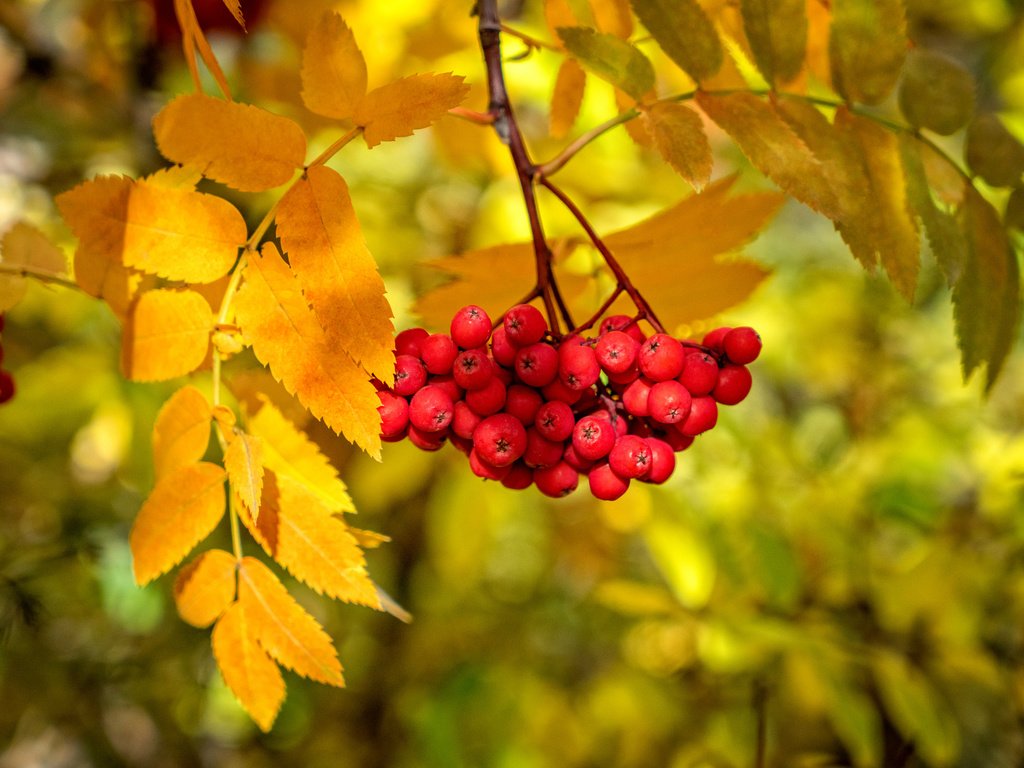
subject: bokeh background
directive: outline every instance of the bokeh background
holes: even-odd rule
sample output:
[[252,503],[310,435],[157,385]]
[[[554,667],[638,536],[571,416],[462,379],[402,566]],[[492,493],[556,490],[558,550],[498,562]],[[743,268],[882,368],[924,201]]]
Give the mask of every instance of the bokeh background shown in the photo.
[[[912,307],[883,279],[861,271],[826,221],[792,201],[746,253],[775,271],[748,302],[705,324],[754,324],[765,341],[751,396],[683,455],[672,481],[660,488],[635,487],[618,503],[596,503],[584,492],[557,502],[477,480],[454,450],[425,454],[406,444],[388,445],[378,465],[313,421],[302,424],[340,469],[360,512],[357,523],[394,539],[368,555],[372,575],[416,616],[412,624],[293,589],[337,641],[349,687],[341,692],[288,676],[288,699],[272,732],[260,735],[221,682],[207,633],[181,623],[170,599],[170,577],[138,590],[132,580],[127,538],[132,519],[153,483],[149,438],[156,411],[176,385],[134,385],[118,374],[119,325],[105,306],[72,291],[35,285],[6,321],[3,364],[17,377],[18,396],[0,411],[0,767],[157,766],[561,767],[940,766],[1007,768],[1024,764],[1024,361],[1019,343],[992,394],[961,380],[949,297],[929,255]],[[0,229],[24,217],[70,245],[57,220],[51,196],[96,173],[144,174],[160,167],[148,121],[171,94],[190,90],[169,5],[133,0],[6,0],[0,4]],[[529,233],[505,150],[487,130],[448,118],[434,130],[369,151],[353,145],[336,158],[387,283],[399,327],[412,326],[414,298],[438,281],[424,262],[463,249],[526,238]],[[325,2],[321,0],[242,0],[250,31],[243,37],[213,0],[205,22],[238,97],[290,115],[327,144],[336,134],[301,107],[297,71],[304,31],[325,7],[340,8],[369,60],[371,86],[414,71],[456,71],[475,84],[471,106],[483,108],[482,73],[469,1]],[[951,54],[975,72],[979,102],[1024,137],[1024,4],[1019,0],[911,0],[908,8],[913,42]],[[636,220],[690,193],[682,180],[619,129],[593,144],[561,173],[562,184],[605,231]],[[510,87],[528,138],[541,159],[560,145],[546,137],[548,103],[559,56],[537,51],[508,66]],[[717,133],[715,176],[740,172],[740,190],[769,187]],[[577,131],[614,114],[610,89],[591,83]],[[538,2],[506,9],[516,28],[546,37]],[[237,204],[256,222],[273,198],[238,195]],[[574,232],[566,214],[549,205],[542,213],[552,233]]]

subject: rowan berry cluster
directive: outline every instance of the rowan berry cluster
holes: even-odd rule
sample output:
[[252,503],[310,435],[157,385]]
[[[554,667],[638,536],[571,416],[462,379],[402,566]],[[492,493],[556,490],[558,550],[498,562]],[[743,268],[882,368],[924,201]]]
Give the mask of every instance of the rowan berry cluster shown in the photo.
[[[0,405],[7,403],[14,397],[15,391],[15,385],[13,377],[9,371],[0,369]],[[4,315],[0,313],[0,364],[2,364],[3,358],[2,334],[4,326]]]
[[464,306],[452,319],[450,333],[431,334],[421,328],[406,329],[396,337],[396,378],[391,388],[378,384],[384,441],[407,439],[422,450],[438,450],[447,441],[467,455],[473,473],[517,490],[534,485],[543,493],[554,498],[572,493],[586,474],[592,495],[608,501],[620,497],[634,480],[658,484],[666,481],[675,469],[675,453],[690,447],[695,437],[716,425],[719,405],[732,405],[744,399],[752,387],[748,364],[758,356],[762,342],[752,327],[719,328],[706,335],[700,344],[663,333],[646,334],[630,316],[609,316],[601,322],[597,336],[570,335],[557,340],[552,337],[542,313],[530,304],[513,306],[495,328],[485,310],[475,305]]

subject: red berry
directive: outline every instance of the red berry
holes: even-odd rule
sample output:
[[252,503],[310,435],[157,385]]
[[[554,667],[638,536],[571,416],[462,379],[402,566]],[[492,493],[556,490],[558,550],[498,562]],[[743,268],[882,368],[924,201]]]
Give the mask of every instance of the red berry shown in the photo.
[[604,457],[611,451],[617,436],[615,428],[608,419],[603,419],[595,415],[591,415],[580,419],[574,428],[572,440],[575,451],[580,458],[587,460],[594,460]]
[[592,415],[607,422],[612,425],[615,431],[616,437],[620,437],[628,433],[629,429],[629,425],[626,419],[622,417],[616,412],[602,408]]
[[509,473],[510,467],[508,466],[496,467],[490,464],[480,457],[479,453],[475,447],[470,450],[468,455],[469,465],[474,474],[481,478],[500,481]]
[[449,431],[444,433],[451,445],[468,457],[473,447],[472,440],[461,437]]
[[449,395],[453,402],[461,400],[465,394],[463,389],[455,382],[453,376],[449,375],[433,376],[428,377],[428,385],[436,386],[440,388]]
[[674,424],[682,421],[689,415],[692,399],[691,394],[682,384],[675,380],[657,382],[651,387],[648,399],[648,409],[650,417],[656,421],[665,424]]
[[544,387],[556,378],[558,370],[558,352],[551,345],[544,343],[535,343],[520,349],[517,353],[515,361],[515,371],[520,380],[524,383],[537,388]]
[[491,353],[495,361],[501,366],[511,369],[514,364],[517,348],[511,344],[503,326],[498,326],[494,331],[491,338]]
[[559,349],[559,364],[558,373],[559,379],[571,389],[578,390],[586,390],[599,380],[601,369],[594,350],[591,346],[571,342],[563,343]]
[[472,439],[473,433],[475,429],[484,418],[474,411],[465,401],[459,400],[454,403],[454,408],[453,417],[451,425],[451,431],[455,434],[465,439]]
[[650,337],[642,344],[638,356],[639,371],[653,381],[664,381],[678,377],[682,370],[685,354],[681,343],[670,335],[663,333],[656,333]]
[[406,399],[386,390],[377,392],[381,403],[378,408],[381,418],[381,435],[384,440],[398,439],[404,435],[409,421],[409,406]]
[[583,391],[570,389],[565,383],[556,378],[556,379],[541,388],[542,395],[546,401],[560,401],[572,405],[578,402],[583,395]]
[[563,461],[550,467],[534,470],[533,475],[533,480],[540,492],[550,497],[563,497],[575,491],[578,485],[579,473],[565,462]]
[[669,425],[665,431],[663,438],[669,445],[673,451],[680,452],[687,449],[693,444],[695,437],[692,435],[685,435],[680,432],[677,425]]
[[395,339],[395,346],[396,354],[400,355],[404,354],[411,355],[416,357],[420,357],[420,344],[429,334],[425,329],[417,327],[404,330],[397,335]]
[[452,421],[454,408],[453,400],[444,389],[436,385],[430,384],[421,389],[412,397],[409,410],[409,418],[412,425],[418,430],[429,433],[439,432],[447,428]]
[[427,451],[437,451],[442,447],[446,439],[447,435],[447,431],[433,432],[428,432],[421,430],[411,424],[408,426],[408,438],[411,443],[422,450]]
[[563,455],[564,462],[577,471],[581,473],[585,473],[589,471],[591,467],[595,464],[595,460],[589,460],[581,458],[575,450],[571,442],[566,445]]
[[673,473],[676,461],[672,446],[668,443],[658,438],[650,437],[647,441],[651,452],[650,469],[649,473],[644,480],[649,483],[658,484],[664,483]]
[[518,420],[507,414],[495,414],[483,420],[474,431],[473,439],[474,447],[484,461],[497,467],[506,466],[521,458],[526,449],[527,439],[526,430]]
[[492,323],[488,315],[481,307],[474,305],[468,305],[458,310],[452,320],[450,330],[452,340],[462,349],[469,349],[485,345],[491,334]]
[[522,462],[518,461],[509,467],[509,471],[501,481],[501,484],[505,487],[514,490],[523,490],[533,484],[533,471]]
[[639,344],[643,343],[646,337],[644,333],[633,319],[626,315],[614,315],[605,318],[599,326],[599,334],[603,335],[611,331],[622,331],[631,337]]
[[649,380],[643,378],[639,378],[627,387],[623,393],[622,398],[623,403],[630,414],[637,417],[647,417],[649,414],[649,396],[652,384]]
[[624,435],[617,440],[609,455],[609,465],[616,474],[623,478],[640,478],[645,476],[650,472],[652,454],[647,439],[633,435]]
[[465,401],[470,408],[481,416],[488,416],[496,413],[502,409],[506,400],[506,386],[496,377],[492,377],[482,389],[473,390],[465,392]]
[[395,378],[393,389],[394,393],[403,397],[409,397],[423,387],[427,378],[427,371],[419,358],[405,354],[401,354],[396,357]]
[[720,371],[717,384],[711,394],[715,400],[724,405],[733,405],[739,403],[749,394],[752,384],[752,378],[748,368],[743,365],[726,364]]
[[420,356],[423,361],[428,372],[435,375],[443,375],[450,374],[453,364],[458,352],[455,342],[447,334],[431,334],[420,342]]
[[537,308],[531,305],[522,304],[512,307],[505,315],[503,325],[509,344],[520,348],[540,341],[547,331],[547,324],[543,315]]
[[552,466],[562,460],[564,451],[564,444],[546,439],[534,426],[527,430],[527,446],[522,458],[526,465],[533,468],[540,468]]
[[541,405],[536,414],[534,424],[541,435],[550,440],[558,442],[567,440],[572,434],[575,423],[575,417],[571,408],[568,404],[558,400],[552,400]]
[[726,355],[731,362],[742,365],[752,362],[759,356],[762,346],[762,342],[760,337],[753,328],[746,326],[734,328],[725,335],[723,341],[723,347]]
[[718,412],[716,402],[712,397],[706,396],[693,398],[690,413],[686,420],[675,426],[683,436],[695,436],[707,431],[716,425]]
[[700,396],[709,394],[717,382],[719,371],[718,365],[714,358],[706,353],[698,351],[696,353],[687,355],[684,362],[683,370],[678,380],[686,387],[693,396]]
[[485,387],[494,377],[494,365],[483,348],[475,348],[460,352],[455,359],[452,369],[452,374],[455,381],[460,387],[466,390],[476,390]]
[[705,335],[702,341],[703,346],[707,347],[718,353],[724,353],[724,338],[733,328],[724,326],[712,330]]
[[636,369],[637,356],[640,345],[636,340],[623,331],[610,331],[601,336],[596,343],[595,348],[597,359],[602,369],[610,375],[623,375]]
[[528,427],[534,423],[537,412],[543,404],[543,399],[538,391],[528,386],[513,383],[508,389],[504,404],[504,411],[518,419],[523,425]]
[[593,496],[598,499],[610,501],[620,498],[625,493],[629,486],[631,480],[617,476],[608,463],[602,463],[591,470],[588,477],[590,489]]

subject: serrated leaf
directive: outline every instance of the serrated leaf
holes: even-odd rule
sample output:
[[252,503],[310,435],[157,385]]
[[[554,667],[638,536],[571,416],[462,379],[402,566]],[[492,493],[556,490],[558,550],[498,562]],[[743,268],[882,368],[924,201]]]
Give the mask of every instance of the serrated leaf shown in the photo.
[[270,730],[286,694],[284,679],[277,665],[257,643],[252,618],[246,608],[239,602],[232,603],[218,621],[212,633],[212,641],[214,656],[225,682],[242,706],[262,731],[266,732]]
[[240,4],[240,0],[222,0],[225,6],[235,19],[244,31],[246,27]]
[[450,73],[428,73],[414,75],[397,80],[369,92],[359,104],[353,117],[354,122],[364,129],[363,136],[367,146],[371,148],[381,143],[412,134],[415,130],[428,127],[462,102],[470,91],[462,76],[457,76]]
[[721,68],[723,61],[723,49],[717,33],[708,17],[696,0],[630,0],[635,13],[651,35],[669,57],[697,82],[710,78]]
[[252,105],[224,100],[197,93],[177,97],[164,107],[153,120],[154,136],[161,154],[172,162],[194,165],[200,168],[206,177],[242,191],[261,191],[285,184],[304,163],[306,147],[305,134],[296,122]]
[[709,117],[731,136],[753,165],[793,197],[832,219],[839,219],[840,209],[836,194],[823,175],[821,164],[803,141],[778,113],[774,105],[753,94],[743,92],[724,95],[715,95],[699,92],[696,97],[699,104]]
[[269,366],[274,376],[318,418],[376,458],[380,452],[380,428],[379,399],[365,372],[343,351],[331,345],[304,298],[298,280],[281,258],[274,244],[266,244],[263,257],[251,255],[246,269],[245,280],[234,301],[237,320],[260,362]]
[[387,384],[393,380],[394,370],[392,311],[385,295],[385,287],[372,254],[368,250],[353,206],[348,187],[341,175],[327,167],[315,166],[284,195],[277,209],[277,232],[292,268],[330,343],[341,348],[372,375]]
[[124,327],[121,362],[124,375],[135,381],[162,381],[189,373],[197,368],[206,358],[213,319],[209,305],[203,297],[194,291],[184,290],[157,289],[143,293],[136,302]]
[[303,101],[308,109],[315,113],[339,120],[345,120],[354,114],[367,89],[367,70],[365,60],[352,31],[338,12],[324,13],[310,31],[303,51],[301,72]]
[[274,404],[264,397],[258,411],[247,419],[249,431],[263,440],[263,463],[266,469],[273,471],[277,476],[286,476],[300,483],[311,493],[332,513],[355,512],[355,508],[344,483],[339,477],[337,471],[314,443],[288,419],[282,413]]
[[950,135],[966,125],[973,114],[975,99],[975,88],[972,76],[963,66],[954,60],[932,51],[914,50],[907,57],[898,93],[898,98],[901,111],[911,125],[930,129],[941,135]]
[[212,414],[211,407],[205,396],[194,386],[185,386],[175,392],[161,408],[154,423],[152,439],[155,474],[158,480],[183,467],[198,462],[205,454],[209,441]]
[[581,63],[583,67],[638,100],[654,87],[655,75],[652,63],[638,48],[610,33],[602,33],[586,27],[564,27],[557,30],[560,40],[571,55]]
[[243,520],[250,532],[266,552],[293,575],[319,593],[348,602],[367,606],[380,610],[380,600],[366,570],[365,557],[356,540],[342,520],[332,515],[330,510],[320,502],[316,495],[298,481],[286,475],[278,476],[268,469],[265,478],[259,520],[243,514]]
[[262,461],[262,439],[248,434],[240,430],[234,430],[224,456],[224,463],[232,489],[254,519],[259,519],[264,478],[264,467]]
[[195,55],[197,50],[225,98],[230,98],[230,89],[226,78],[198,21],[191,0],[173,0],[175,12],[182,34],[182,48],[192,80],[197,90],[201,90],[201,80]]
[[[10,267],[27,269],[34,274],[42,274],[57,277],[67,275],[67,260],[63,252],[58,248],[37,228],[25,222],[17,222],[5,233],[0,241],[0,263]],[[0,313],[10,309],[22,299],[27,288],[27,282],[25,277],[14,275],[0,274]]]
[[[80,251],[173,280],[195,283],[214,282],[230,270],[246,237],[246,225],[239,211],[224,199],[185,188],[176,189],[145,181],[136,181],[123,177],[98,177],[58,196],[57,203],[65,220],[78,238]],[[95,288],[96,279],[94,274],[90,282]]]
[[967,131],[965,145],[965,159],[971,171],[993,186],[1015,186],[1020,184],[1024,170],[1024,146],[1014,135],[1009,132],[995,115],[987,113],[977,116],[970,124]]
[[1020,317],[1020,280],[1018,259],[1010,246],[997,212],[972,185],[967,185],[967,193],[959,218],[968,243],[967,260],[962,274],[953,290],[954,318],[965,378],[982,364],[986,363],[986,389],[991,389],[1015,340]]
[[775,85],[792,81],[799,74],[803,64],[807,45],[808,23],[805,0],[741,0],[740,7],[747,39],[758,68],[768,82]]
[[833,86],[848,101],[877,104],[889,95],[897,83],[907,50],[906,23],[903,0],[832,0],[832,23],[829,45]]
[[[767,270],[753,262],[733,257],[723,260],[722,255],[733,253],[755,236],[778,211],[785,199],[782,194],[768,193],[729,196],[728,192],[735,178],[729,178],[713,182],[702,194],[695,194],[637,224],[604,237],[605,242],[669,329],[674,329],[685,323],[713,316],[746,298],[767,275]],[[685,301],[680,299],[679,285],[687,286]],[[671,272],[673,280],[664,279]]]
[[204,538],[217,526],[225,511],[225,498],[223,484],[227,474],[216,464],[201,462],[178,469],[159,481],[140,509],[132,528],[129,539],[133,560],[133,568],[136,582],[141,586],[160,576],[179,562]]
[[568,58],[561,63],[558,71],[552,97],[549,121],[551,136],[557,138],[564,137],[571,129],[578,115],[584,97],[586,82],[586,73],[574,59]]
[[544,16],[550,35],[557,41],[558,35],[557,30],[561,27],[574,27],[580,24],[567,0],[544,0],[543,4]]
[[173,592],[176,607],[181,618],[192,626],[203,628],[213,624],[235,599],[236,584],[235,575],[237,561],[233,555],[223,550],[213,549],[202,553],[181,569],[175,581]]
[[629,38],[633,32],[633,20],[630,6],[628,0],[589,0],[589,5],[593,14],[597,28],[601,31],[610,33],[624,39]]
[[642,118],[660,154],[695,190],[700,191],[709,181],[713,165],[713,157],[700,115],[685,105],[673,102],[657,102],[642,109]]
[[297,603],[277,577],[266,565],[253,557],[244,557],[238,569],[239,603],[243,605],[247,615],[251,620],[251,628],[261,647],[281,665],[313,680],[340,687],[344,686],[342,668],[330,638],[316,620]]

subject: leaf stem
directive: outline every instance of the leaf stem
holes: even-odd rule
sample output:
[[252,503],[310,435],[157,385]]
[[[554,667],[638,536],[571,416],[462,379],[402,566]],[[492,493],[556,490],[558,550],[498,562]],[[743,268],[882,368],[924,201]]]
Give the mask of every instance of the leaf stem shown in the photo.
[[462,107],[455,107],[448,110],[448,114],[476,124],[485,125],[493,125],[495,118],[493,114],[479,112]]
[[55,285],[77,290],[81,290],[80,286],[71,279],[50,273],[37,270],[31,267],[21,265],[7,264],[0,262],[0,274],[4,274],[26,278],[31,278],[43,283]]
[[241,562],[243,558],[243,552],[240,532],[239,517],[234,496],[230,495],[228,506],[231,534],[233,552],[237,561]]
[[503,33],[516,38],[523,42],[529,50],[541,50],[545,49],[558,52],[561,51],[557,46],[534,37],[516,29],[504,23],[500,23],[500,28]]
[[363,133],[363,126],[356,126],[333,143],[322,152],[306,166],[307,169],[311,167],[322,165],[334,156],[339,151],[349,143]]

